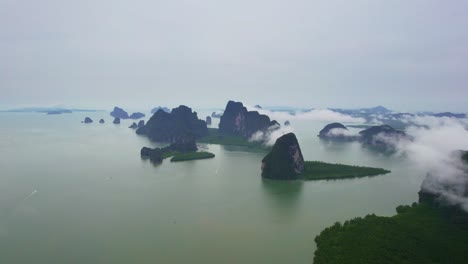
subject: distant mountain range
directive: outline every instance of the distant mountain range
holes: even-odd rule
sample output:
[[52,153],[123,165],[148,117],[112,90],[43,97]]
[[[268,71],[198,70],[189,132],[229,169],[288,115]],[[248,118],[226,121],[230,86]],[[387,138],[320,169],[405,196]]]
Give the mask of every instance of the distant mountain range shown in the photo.
[[42,113],[57,114],[61,113],[82,112],[96,112],[101,110],[89,109],[68,108],[56,107],[26,107],[24,108],[20,108],[4,110],[0,110],[0,112],[35,112]]

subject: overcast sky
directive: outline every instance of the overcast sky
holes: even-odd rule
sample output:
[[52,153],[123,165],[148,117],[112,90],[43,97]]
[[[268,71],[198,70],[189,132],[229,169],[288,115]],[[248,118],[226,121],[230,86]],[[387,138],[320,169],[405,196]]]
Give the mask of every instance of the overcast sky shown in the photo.
[[354,0],[303,0],[234,0],[230,1],[214,0],[134,0],[130,1],[108,0],[0,0],[0,107],[35,105],[61,105],[106,108],[116,105],[147,108],[158,105],[174,106],[184,104],[194,107],[223,107],[228,99],[241,100],[248,104],[301,106],[306,107],[362,107],[380,105],[399,110],[468,111],[468,1],[460,0]]

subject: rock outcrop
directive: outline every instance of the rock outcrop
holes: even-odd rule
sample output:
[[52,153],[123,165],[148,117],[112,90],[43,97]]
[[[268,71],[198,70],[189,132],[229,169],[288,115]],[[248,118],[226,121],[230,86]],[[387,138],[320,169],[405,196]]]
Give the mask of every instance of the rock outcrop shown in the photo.
[[130,127],[129,125],[129,128],[134,129],[138,128],[138,126],[134,121]]
[[192,109],[182,105],[173,109],[170,114],[160,109],[149,119],[145,126],[137,129],[137,134],[149,136],[147,137],[153,141],[168,142],[184,141],[191,137],[196,139],[208,135],[208,130],[205,121],[199,120],[196,112],[192,112]]
[[145,147],[143,147],[140,153],[142,157],[148,157],[152,162],[157,163],[161,163],[163,160],[163,153],[161,149],[159,148],[153,149]]
[[212,123],[212,119],[209,115],[208,117],[207,115],[206,120],[207,125],[211,125]]
[[109,114],[113,117],[123,119],[128,119],[129,117],[128,113],[121,108],[117,107],[114,107],[114,110]]
[[116,117],[113,122],[113,124],[120,124],[120,118]]
[[86,123],[93,123],[93,121],[90,117],[86,117],[83,122]]
[[288,133],[277,139],[270,153],[266,155],[262,161],[262,177],[277,180],[294,180],[299,179],[299,175],[304,172],[304,159],[297,139],[294,133]]
[[140,112],[134,112],[136,113],[132,113],[129,117],[129,119],[140,119],[146,116],[144,115],[146,114],[144,114]]
[[242,136],[245,138],[250,138],[255,132],[260,131],[265,131],[272,126],[279,125],[276,121],[271,121],[267,115],[262,115],[255,111],[247,111],[246,107],[244,107],[242,103],[239,102],[229,101],[223,114],[220,121],[219,127],[219,131],[222,133],[238,135]]
[[172,111],[167,107],[163,107],[160,106],[156,107],[151,110],[151,114],[153,114],[157,112],[157,111],[161,109],[162,110],[165,112],[169,113]]
[[137,127],[138,125],[138,128],[144,127],[145,123],[145,121],[143,120],[141,120],[139,121]]
[[386,125],[382,125],[380,126],[374,126],[367,129],[359,132],[359,140],[364,144],[372,146],[391,150],[395,148],[398,143],[404,140],[412,140],[405,132],[396,130],[390,126]]
[[105,123],[104,119],[100,119],[99,122],[101,124]]

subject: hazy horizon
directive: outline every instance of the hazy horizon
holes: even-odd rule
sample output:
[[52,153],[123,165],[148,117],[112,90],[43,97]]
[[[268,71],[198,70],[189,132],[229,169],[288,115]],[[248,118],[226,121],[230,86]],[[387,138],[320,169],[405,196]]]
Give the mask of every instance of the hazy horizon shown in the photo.
[[225,2],[213,1],[132,1],[130,9],[127,1],[20,1],[0,0],[0,109],[22,106],[51,106],[58,105],[88,108],[110,109],[116,105],[126,108],[149,108],[160,105],[173,107],[184,104],[194,108],[206,107],[223,108],[228,100],[242,101],[247,104],[273,106],[357,108],[381,105],[397,111],[436,111],[468,112],[466,101],[468,94],[468,31],[463,29],[468,23],[468,2],[424,0],[408,1],[379,1],[369,0],[347,1],[268,1],[264,0]]

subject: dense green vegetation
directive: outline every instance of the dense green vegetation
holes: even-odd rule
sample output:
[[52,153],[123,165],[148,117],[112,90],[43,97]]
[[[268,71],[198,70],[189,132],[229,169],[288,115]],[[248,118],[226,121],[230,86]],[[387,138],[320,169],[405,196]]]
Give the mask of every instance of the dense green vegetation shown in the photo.
[[213,158],[216,156],[212,153],[208,152],[191,152],[189,153],[178,154],[174,155],[171,159],[171,162],[175,162],[192,160],[204,159]]
[[384,264],[389,263],[438,263],[443,264],[466,263],[468,256],[468,217],[462,213],[449,214],[438,207],[423,203],[410,206],[399,206],[397,210],[398,214],[392,217],[381,217],[373,215],[369,215],[363,218],[355,218],[342,224],[336,223],[322,231],[320,235],[315,238],[317,249],[315,253],[314,264],[330,264],[343,263],[350,264],[357,263],[361,264],[370,263]]
[[339,164],[333,164],[317,161],[305,161],[305,169],[303,174],[301,174],[302,179],[307,180],[335,179],[352,178],[371,176],[374,176],[389,173],[390,171],[380,168],[364,167],[358,166],[354,166]]
[[214,144],[232,146],[241,146],[261,150],[266,150],[271,149],[263,145],[259,142],[251,142],[241,136],[237,135],[232,135],[219,132],[219,130],[214,128],[208,128],[208,135],[197,140],[197,142],[202,143]]

